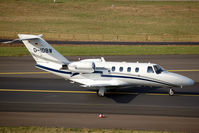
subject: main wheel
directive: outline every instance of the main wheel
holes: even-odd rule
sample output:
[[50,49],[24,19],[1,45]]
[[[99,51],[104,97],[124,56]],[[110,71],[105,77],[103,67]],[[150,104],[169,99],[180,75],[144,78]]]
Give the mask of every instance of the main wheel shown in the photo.
[[100,88],[97,93],[99,95],[97,96],[103,97],[105,92],[105,88]]
[[175,93],[173,89],[169,89],[169,95],[172,96],[175,94]]

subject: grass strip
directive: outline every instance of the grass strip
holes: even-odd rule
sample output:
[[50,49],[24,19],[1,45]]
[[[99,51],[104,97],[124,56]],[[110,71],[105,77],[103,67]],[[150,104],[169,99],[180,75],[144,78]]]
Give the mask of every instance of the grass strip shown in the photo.
[[136,130],[132,130],[116,129],[94,129],[82,128],[84,129],[76,128],[56,128],[40,127],[0,127],[0,133],[181,133],[179,132],[160,131],[148,131]]
[[[92,46],[94,45],[81,46],[77,45],[79,46],[54,46],[55,49],[65,56],[79,56],[77,55],[84,56],[94,56],[113,55],[159,55],[178,54],[199,54],[199,46],[165,46],[167,45],[161,46],[138,46],[110,45],[102,45]],[[30,55],[28,51],[25,47],[0,47],[0,56],[23,56]]]
[[59,0],[55,3],[51,0],[0,0],[0,38],[16,38],[17,33],[41,34],[45,35],[46,39],[57,40],[79,40],[124,41],[199,41],[199,1],[144,1],[122,0]]

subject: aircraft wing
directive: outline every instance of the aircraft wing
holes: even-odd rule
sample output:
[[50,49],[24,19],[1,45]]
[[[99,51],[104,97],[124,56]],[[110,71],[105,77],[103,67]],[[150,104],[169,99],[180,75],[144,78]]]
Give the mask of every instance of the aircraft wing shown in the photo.
[[82,84],[83,87],[108,87],[123,86],[127,86],[128,84],[124,82],[117,80],[107,80],[109,81],[105,80],[98,80],[84,79],[73,79],[74,82],[78,82],[78,83]]

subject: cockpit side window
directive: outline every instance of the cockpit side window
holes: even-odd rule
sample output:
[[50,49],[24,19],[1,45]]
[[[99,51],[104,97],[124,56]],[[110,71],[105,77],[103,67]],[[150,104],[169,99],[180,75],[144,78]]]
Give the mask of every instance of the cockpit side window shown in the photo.
[[158,65],[155,65],[153,66],[156,73],[159,74],[163,72],[164,71],[165,71],[163,68]]
[[139,72],[139,68],[137,66],[135,69],[135,72]]
[[115,66],[113,66],[112,69],[112,71],[115,71]]
[[147,73],[154,73],[152,66],[148,66],[147,71]]

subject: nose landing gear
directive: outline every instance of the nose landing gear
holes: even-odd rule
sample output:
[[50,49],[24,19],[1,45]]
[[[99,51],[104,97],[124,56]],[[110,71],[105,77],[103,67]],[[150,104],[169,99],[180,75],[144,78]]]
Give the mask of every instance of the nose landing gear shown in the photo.
[[173,89],[170,88],[169,90],[169,94],[170,96],[174,96],[175,93]]

